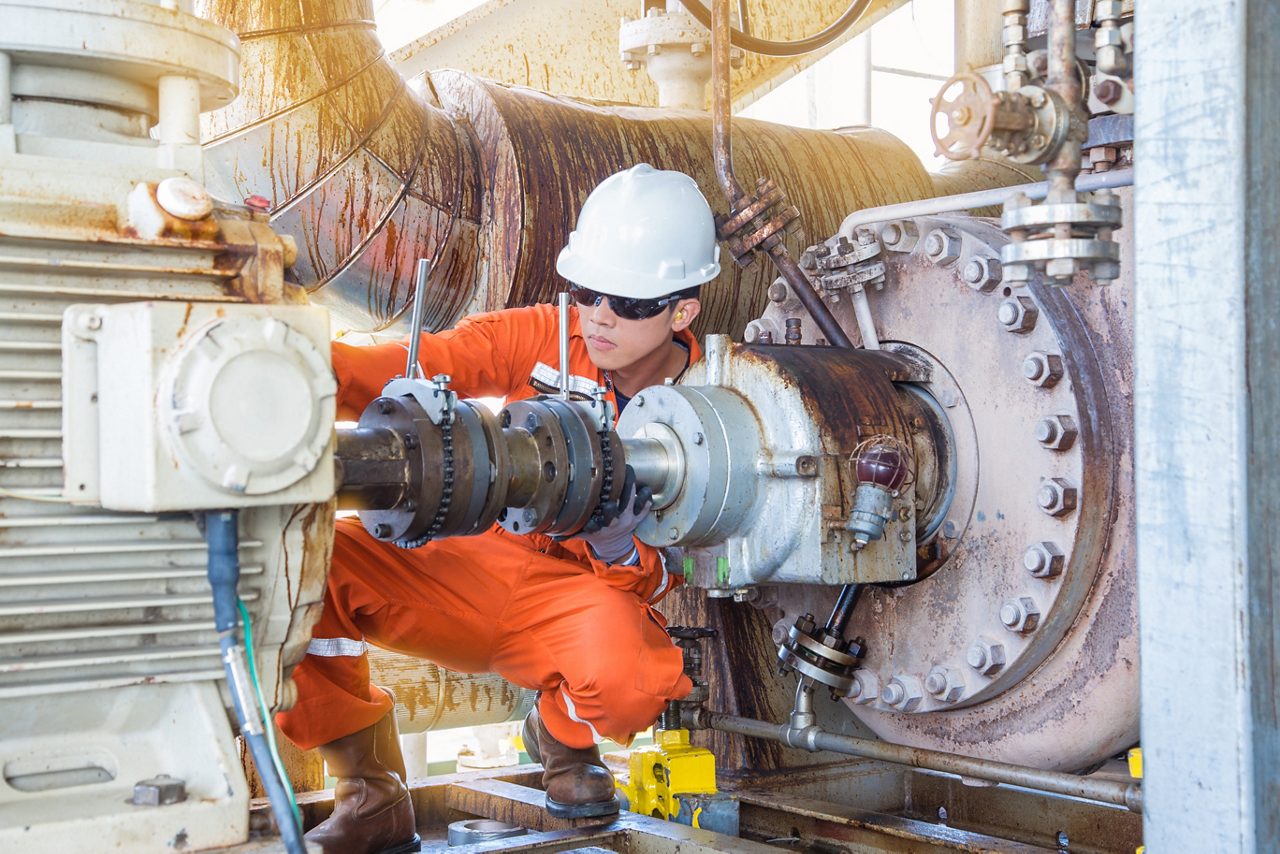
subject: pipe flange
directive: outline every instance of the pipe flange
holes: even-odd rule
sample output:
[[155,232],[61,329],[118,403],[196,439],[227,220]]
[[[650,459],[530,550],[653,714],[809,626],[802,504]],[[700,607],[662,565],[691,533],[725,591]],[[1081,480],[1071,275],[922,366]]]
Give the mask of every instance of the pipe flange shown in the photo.
[[567,440],[558,415],[541,400],[531,399],[512,402],[502,411],[512,428],[526,433],[532,441],[513,448],[513,453],[527,453],[532,457],[513,467],[525,469],[530,473],[532,482],[526,486],[533,494],[523,506],[508,506],[499,516],[499,524],[513,534],[543,533],[551,529],[564,507],[570,484],[570,460]]

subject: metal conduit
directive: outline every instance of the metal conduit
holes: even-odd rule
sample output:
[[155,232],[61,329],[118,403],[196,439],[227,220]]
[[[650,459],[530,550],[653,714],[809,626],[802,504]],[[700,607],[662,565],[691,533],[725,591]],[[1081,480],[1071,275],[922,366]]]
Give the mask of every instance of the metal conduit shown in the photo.
[[815,726],[796,729],[787,724],[777,724],[729,715],[702,711],[697,722],[705,728],[773,741],[814,752],[823,750],[923,769],[1017,786],[1123,806],[1134,812],[1142,812],[1142,787],[1136,782],[1094,779],[1061,772],[1049,771],[902,745],[827,732]]
[[[860,226],[892,220],[934,215],[1001,205],[1009,198],[1020,192],[1034,201],[1044,200],[1049,191],[1049,181],[989,189],[956,195],[926,199],[859,210],[845,218],[839,229],[839,235],[852,239],[856,229]],[[1134,169],[1126,168],[1096,173],[1088,173],[1077,178],[1076,189],[1079,193],[1132,186],[1134,182]]]
[[[729,48],[730,24],[728,0],[713,0],[712,21],[713,155],[720,184],[732,209],[745,201],[743,191],[734,174],[733,167],[729,70],[730,66]],[[784,241],[772,235],[761,244],[782,276],[796,295],[828,341],[834,346],[849,348],[853,346],[851,340],[790,254]]]

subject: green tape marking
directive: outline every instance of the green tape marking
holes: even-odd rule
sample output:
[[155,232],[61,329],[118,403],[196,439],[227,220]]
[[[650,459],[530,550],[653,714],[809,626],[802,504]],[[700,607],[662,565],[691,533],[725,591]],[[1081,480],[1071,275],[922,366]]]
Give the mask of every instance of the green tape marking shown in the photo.
[[694,574],[694,559],[690,556],[685,556],[683,559],[683,573],[686,584],[692,585]]
[[721,556],[717,558],[717,582],[719,586],[724,586],[728,583],[730,576],[729,562],[727,556]]

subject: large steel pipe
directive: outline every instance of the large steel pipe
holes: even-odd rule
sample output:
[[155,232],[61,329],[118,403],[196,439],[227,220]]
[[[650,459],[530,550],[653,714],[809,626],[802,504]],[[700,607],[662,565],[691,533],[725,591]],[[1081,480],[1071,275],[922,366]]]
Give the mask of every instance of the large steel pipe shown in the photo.
[[[640,161],[690,173],[710,200],[719,199],[711,152],[711,120],[707,113],[595,105],[486,81],[460,72],[436,72],[407,86],[381,52],[368,0],[339,3],[198,0],[200,12],[238,32],[242,41],[242,94],[234,104],[203,119],[208,183],[217,195],[237,201],[254,194],[267,197],[275,228],[295,236],[300,256],[289,274],[338,315],[340,329],[371,330],[407,327],[415,261],[421,256],[433,261],[425,328],[444,329],[466,312],[548,301],[559,287],[553,263],[589,190],[605,176]],[[869,129],[846,133],[809,131],[752,121],[735,122],[735,172],[751,186],[760,175],[774,179],[800,211],[803,227],[786,240],[795,251],[836,230],[843,212],[930,196],[934,191],[929,176],[908,148],[889,134]],[[769,264],[731,265],[705,289],[698,332],[739,333],[764,308],[766,288],[776,275]]]

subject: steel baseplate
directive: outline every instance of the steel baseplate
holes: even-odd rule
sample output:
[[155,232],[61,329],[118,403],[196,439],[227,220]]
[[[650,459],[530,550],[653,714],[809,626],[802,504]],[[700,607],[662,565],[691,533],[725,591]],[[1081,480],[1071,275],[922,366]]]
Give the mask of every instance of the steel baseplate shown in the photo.
[[[986,852],[1133,852],[1142,840],[1141,817],[1122,808],[1000,785],[979,785],[975,782],[877,762],[853,760],[741,779],[733,788],[741,804],[741,836],[731,836],[624,811],[607,823],[555,819],[545,812],[540,766],[532,765],[420,779],[409,783],[425,852],[461,851],[476,852],[623,852],[627,854],[796,851],[857,852],[981,851]],[[520,826],[529,831],[519,837],[450,849],[447,843],[447,825],[465,818],[483,818]],[[331,790],[298,796],[306,827],[313,827],[333,810]],[[228,850],[223,854],[267,854],[285,850],[271,836]],[[266,801],[257,801],[250,825],[266,832],[271,822]],[[1128,775],[1120,762],[1095,773]]]

